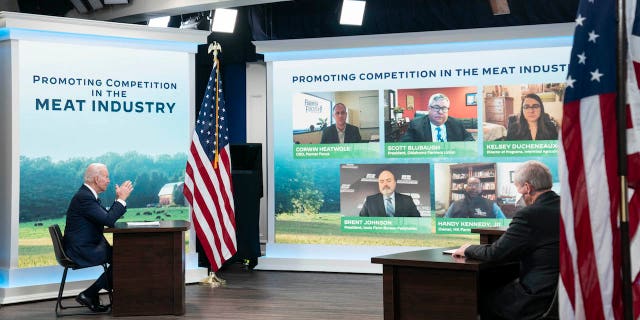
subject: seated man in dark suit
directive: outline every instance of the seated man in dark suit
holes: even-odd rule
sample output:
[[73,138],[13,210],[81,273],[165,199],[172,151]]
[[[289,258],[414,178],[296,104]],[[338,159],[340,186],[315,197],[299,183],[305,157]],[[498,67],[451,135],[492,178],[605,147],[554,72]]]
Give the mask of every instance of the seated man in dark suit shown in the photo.
[[411,197],[406,195],[395,192],[396,186],[396,180],[393,174],[387,170],[382,170],[378,176],[379,190],[381,192],[367,197],[358,216],[369,217],[421,217]]
[[559,234],[560,198],[555,192],[551,191],[552,179],[549,169],[543,164],[537,161],[527,161],[514,173],[514,184],[525,199],[527,206],[517,211],[507,230],[496,242],[486,245],[475,245],[465,244],[455,251],[454,255],[487,261],[511,261],[516,260],[520,262],[520,277],[494,292],[483,293],[480,308],[482,319],[538,319],[550,306],[558,284],[559,270]]
[[[126,181],[121,185],[116,185],[116,199],[108,210],[100,204],[98,195],[106,190],[110,182],[107,167],[103,164],[95,163],[88,166],[84,175],[84,183],[76,193],[70,203],[66,215],[66,223],[64,235],[64,247],[68,256],[81,267],[85,267],[111,263],[112,257],[112,248],[104,237],[103,232],[104,226],[113,227],[117,219],[121,217],[126,211],[126,200],[133,189],[131,181]],[[92,311],[99,312],[107,311],[108,307],[101,305],[98,294],[101,289],[111,290],[112,285],[111,266],[92,285],[77,296],[76,301],[82,305],[89,307]]]
[[482,184],[479,178],[475,177],[469,177],[465,189],[465,198],[453,202],[445,214],[445,218],[498,218],[502,219],[506,218],[499,206],[493,201],[482,197]]
[[341,103],[337,103],[333,108],[333,116],[336,123],[324,129],[321,138],[321,144],[338,143],[358,143],[362,142],[359,128],[346,122],[347,116],[347,110],[345,105]]
[[428,107],[428,116],[416,118],[410,122],[407,130],[400,141],[405,142],[440,142],[463,141],[474,141],[473,136],[465,129],[460,121],[448,115],[450,107],[450,102],[448,97],[441,93],[437,93],[430,96]]

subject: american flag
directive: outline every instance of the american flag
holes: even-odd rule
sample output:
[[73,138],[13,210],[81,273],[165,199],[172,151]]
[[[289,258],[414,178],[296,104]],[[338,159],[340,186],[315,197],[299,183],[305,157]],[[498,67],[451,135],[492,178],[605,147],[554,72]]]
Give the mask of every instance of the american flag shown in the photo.
[[[560,281],[558,294],[561,319],[623,319],[620,235],[619,215],[621,186],[618,176],[616,90],[616,0],[582,0],[579,5],[566,89],[562,124],[561,147],[559,152],[560,176],[562,187],[560,245]],[[633,204],[636,197],[632,195],[630,209],[630,226],[632,239],[636,239],[638,207]],[[631,277],[636,280],[636,292],[638,292],[638,267],[640,248],[631,251],[636,266]],[[632,104],[630,110],[639,109],[640,104]],[[629,165],[630,172],[639,168]],[[633,139],[628,139],[629,144],[634,144]],[[629,130],[633,131],[633,126],[629,123]]]
[[227,125],[226,107],[223,96],[222,83],[219,72],[219,62],[216,56],[197,119],[186,169],[184,194],[191,207],[191,216],[197,236],[209,260],[213,271],[217,271],[223,263],[235,254],[237,249],[236,240],[234,205],[232,191],[230,155],[229,146],[229,131]]
[[640,185],[640,9],[635,1],[628,1],[626,5],[626,24],[632,28],[627,28],[627,35],[629,43],[628,59],[627,76],[627,151],[628,183],[633,189],[629,189],[629,220],[628,218],[631,258],[631,274],[633,297],[633,318],[640,319],[640,234],[639,230],[640,224],[640,192],[634,192]]

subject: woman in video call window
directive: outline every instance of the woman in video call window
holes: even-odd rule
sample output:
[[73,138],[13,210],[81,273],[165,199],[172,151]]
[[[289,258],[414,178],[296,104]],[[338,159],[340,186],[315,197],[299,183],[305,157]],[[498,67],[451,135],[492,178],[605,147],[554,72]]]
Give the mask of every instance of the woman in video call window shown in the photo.
[[535,94],[527,94],[523,100],[520,113],[518,119],[509,125],[507,132],[506,140],[556,140],[558,137],[558,130],[556,124],[544,110],[544,106],[540,97]]

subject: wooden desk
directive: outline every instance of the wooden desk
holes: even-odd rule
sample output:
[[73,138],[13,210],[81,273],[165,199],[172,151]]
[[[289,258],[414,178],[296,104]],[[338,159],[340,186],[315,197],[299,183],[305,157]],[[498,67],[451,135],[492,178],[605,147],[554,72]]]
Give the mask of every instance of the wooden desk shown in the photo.
[[480,235],[480,244],[490,244],[494,242],[506,231],[507,227],[493,227],[491,228],[474,228],[470,229],[471,233],[479,233]]
[[124,222],[117,222],[114,228],[108,228],[104,231],[113,233],[113,295],[112,316],[149,315],[161,315],[166,314],[181,315],[185,313],[185,262],[184,233],[190,226],[190,222],[178,220],[176,221],[161,221],[159,226],[129,226]]
[[476,319],[478,312],[478,297],[481,293],[506,283],[518,276],[518,263],[500,264],[490,263],[443,254],[443,250],[451,248],[440,248],[393,254],[371,258],[372,263],[383,264],[383,292],[384,320],[411,319]]

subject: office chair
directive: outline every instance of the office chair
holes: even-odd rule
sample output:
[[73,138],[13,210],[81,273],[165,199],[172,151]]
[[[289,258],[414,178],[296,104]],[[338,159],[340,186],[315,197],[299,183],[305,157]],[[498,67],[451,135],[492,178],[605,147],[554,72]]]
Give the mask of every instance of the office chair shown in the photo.
[[[48,227],[52,241],[56,259],[60,266],[64,267],[64,269],[60,285],[55,310],[57,318],[58,317],[69,315],[86,314],[101,314],[99,313],[88,312],[76,313],[62,313],[62,310],[76,308],[85,308],[85,306],[78,305],[76,306],[62,306],[62,297],[66,280],[67,273],[69,268],[74,270],[84,268],[78,265],[70,258],[65,254],[63,243],[63,237],[59,225],[55,224]],[[102,263],[103,268],[107,273],[107,265]],[[112,301],[111,292],[109,292],[109,304]]]

